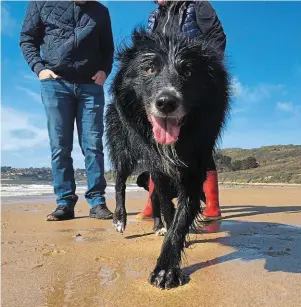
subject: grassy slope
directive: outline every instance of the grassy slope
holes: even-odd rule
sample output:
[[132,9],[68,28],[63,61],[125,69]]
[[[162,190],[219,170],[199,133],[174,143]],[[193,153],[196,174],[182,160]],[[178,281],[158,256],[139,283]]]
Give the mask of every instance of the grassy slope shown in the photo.
[[255,169],[232,172],[219,173],[220,182],[232,182],[255,183],[297,183],[301,184],[301,145],[288,145],[286,146],[270,146],[253,149],[242,149],[238,148],[226,149],[221,150],[222,154],[230,156],[234,160],[239,160],[247,158],[249,156],[254,156],[261,166]]

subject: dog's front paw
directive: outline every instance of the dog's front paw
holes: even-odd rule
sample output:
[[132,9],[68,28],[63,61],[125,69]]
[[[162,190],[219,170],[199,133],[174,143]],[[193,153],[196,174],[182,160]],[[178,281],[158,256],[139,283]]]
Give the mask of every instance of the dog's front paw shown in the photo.
[[116,221],[118,222],[114,223],[113,224],[117,232],[122,233],[125,231],[125,224],[121,221]]
[[156,230],[155,229],[155,234],[159,236],[164,236],[167,232],[166,228],[164,227],[161,228]]
[[159,218],[155,217],[154,220],[154,225],[153,230],[155,234],[159,236],[163,236],[167,233],[167,229],[165,228],[163,223],[161,219],[162,218]]
[[157,287],[161,289],[170,289],[178,286],[182,286],[184,283],[185,279],[183,274],[179,268],[175,268],[177,269],[170,269],[166,270],[162,269],[160,270],[156,269],[150,274],[149,281],[150,284]]
[[117,232],[122,233],[125,231],[127,218],[126,215],[127,214],[123,214],[117,213],[115,212],[113,219],[113,225],[115,228]]

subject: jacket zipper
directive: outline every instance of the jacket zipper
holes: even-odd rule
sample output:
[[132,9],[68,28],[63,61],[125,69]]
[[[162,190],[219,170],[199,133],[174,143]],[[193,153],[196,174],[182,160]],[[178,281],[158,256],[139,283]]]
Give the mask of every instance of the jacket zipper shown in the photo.
[[167,24],[169,20],[170,16],[170,14],[171,10],[169,8],[168,13],[167,20],[163,28],[163,35],[165,35],[166,27]]
[[[77,46],[75,45],[77,44],[76,41],[76,21],[75,16],[76,18],[75,14],[76,16],[76,5],[74,1],[73,4],[73,11],[74,27],[74,41],[73,46],[74,44],[74,48],[75,50]],[[73,66],[76,74],[77,69],[76,64],[75,62],[73,65]]]
[[74,2],[73,7],[74,21],[74,45],[75,49],[77,47],[76,44],[76,21],[75,16],[76,18],[75,14],[76,16],[76,5]]

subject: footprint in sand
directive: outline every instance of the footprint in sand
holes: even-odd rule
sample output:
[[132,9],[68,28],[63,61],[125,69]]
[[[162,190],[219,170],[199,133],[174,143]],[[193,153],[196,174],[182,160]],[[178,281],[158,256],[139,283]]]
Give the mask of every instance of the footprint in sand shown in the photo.
[[93,259],[98,262],[111,260],[112,258],[111,257],[101,256],[97,256]]
[[67,252],[65,250],[59,249],[54,249],[52,250],[47,252],[42,255],[47,256],[51,256],[53,257],[66,254]]
[[98,276],[100,281],[100,285],[102,286],[107,285],[112,285],[114,282],[118,277],[118,273],[113,269],[111,269],[107,267],[102,266],[99,271]]
[[55,306],[78,307],[86,306],[95,307],[105,306],[104,301],[99,295],[103,287],[113,285],[119,275],[115,269],[106,266],[102,266],[98,269],[84,272],[73,277],[69,280],[57,280],[53,286],[45,289],[41,289],[45,294],[45,306]]

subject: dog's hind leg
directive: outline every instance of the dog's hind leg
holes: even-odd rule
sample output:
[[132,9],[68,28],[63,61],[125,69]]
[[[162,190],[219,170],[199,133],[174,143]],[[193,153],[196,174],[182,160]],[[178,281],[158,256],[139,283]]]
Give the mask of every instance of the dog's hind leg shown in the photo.
[[[155,184],[155,189],[154,191],[156,192],[155,197],[156,198],[153,203],[153,204],[158,206],[160,209],[159,214],[160,212],[160,220],[158,219],[161,223],[162,224],[158,223],[159,226],[163,225],[161,218],[161,211],[163,214],[166,225],[166,229],[165,228],[158,232],[161,235],[165,234],[167,228],[167,231],[170,227],[172,223],[174,217],[175,209],[174,202],[173,204],[172,199],[175,197],[173,189],[170,185],[170,179],[162,174],[158,175],[156,175],[154,180],[159,184]],[[155,228],[157,229],[161,229],[160,227]],[[156,226],[156,220],[155,225],[154,229]]]
[[198,213],[200,212],[200,189],[201,183],[200,176],[190,176],[186,183],[183,181],[183,190],[179,197],[179,202],[172,223],[165,236],[164,241],[159,258],[158,258],[156,266],[154,270],[150,275],[149,282],[153,285],[159,288],[166,289],[178,286],[183,284],[184,278],[180,270],[181,258],[181,253],[184,248],[185,239],[190,227]]
[[[168,178],[161,174],[159,177],[155,175],[155,178],[160,178],[159,180],[153,179],[159,184],[155,184],[155,187],[151,197],[152,201],[154,221],[154,230],[155,234],[163,236],[165,235],[171,224],[173,219],[175,208],[174,210],[174,205],[172,202],[172,191],[169,186],[169,182]],[[165,222],[166,224],[166,228],[164,225],[161,218],[161,213],[163,213]]]
[[164,236],[167,231],[162,221],[161,216],[160,199],[158,193],[158,189],[155,188],[153,192],[151,197],[153,210],[154,224],[153,230],[155,234],[159,235],[160,236]]

